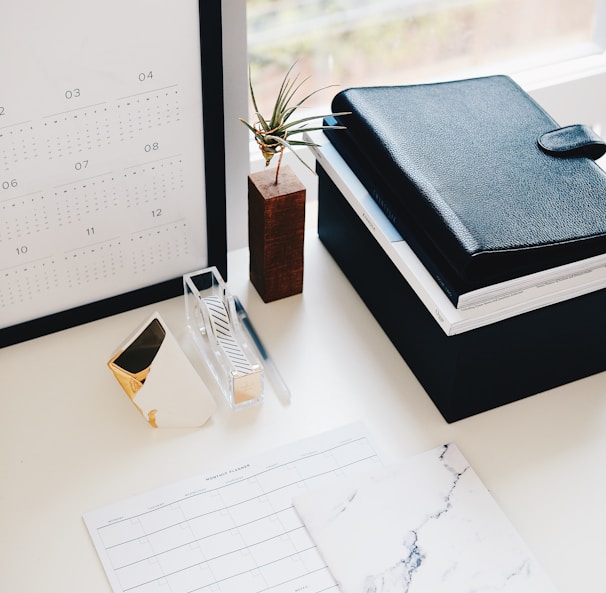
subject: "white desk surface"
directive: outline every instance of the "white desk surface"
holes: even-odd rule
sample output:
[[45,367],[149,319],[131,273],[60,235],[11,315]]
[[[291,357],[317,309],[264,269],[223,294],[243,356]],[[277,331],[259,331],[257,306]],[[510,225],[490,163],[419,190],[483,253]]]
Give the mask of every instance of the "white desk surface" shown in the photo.
[[223,402],[211,420],[200,429],[153,429],[140,417],[105,364],[118,345],[157,309],[178,338],[185,337],[183,301],[180,297],[0,350],[0,396],[2,415],[0,434],[0,590],[8,592],[107,593],[111,590],[81,517],[82,513],[200,472],[206,472],[295,440],[362,419],[392,461],[452,441],[456,442],[562,593],[606,591],[603,570],[606,540],[606,374],[597,375],[449,425],[444,420],[324,248],[311,225],[306,240],[304,294],[265,305],[248,281],[248,252],[242,249],[229,254],[229,287],[241,300],[292,392],[292,404],[284,407],[269,389],[263,404],[232,413]]

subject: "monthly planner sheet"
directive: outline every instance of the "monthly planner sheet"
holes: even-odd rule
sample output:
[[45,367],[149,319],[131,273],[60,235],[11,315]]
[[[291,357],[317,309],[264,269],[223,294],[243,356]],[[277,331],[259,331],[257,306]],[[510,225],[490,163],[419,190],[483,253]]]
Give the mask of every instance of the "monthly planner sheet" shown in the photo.
[[236,463],[85,514],[84,519],[114,592],[229,593],[318,593],[338,590],[335,582],[293,507],[293,497],[332,482],[337,477],[365,473],[382,464],[376,449],[362,426],[356,424],[300,441],[253,459]]
[[207,265],[207,251],[198,1],[189,0],[52,0],[22,0],[4,3],[1,19],[0,64],[0,328],[164,281]]

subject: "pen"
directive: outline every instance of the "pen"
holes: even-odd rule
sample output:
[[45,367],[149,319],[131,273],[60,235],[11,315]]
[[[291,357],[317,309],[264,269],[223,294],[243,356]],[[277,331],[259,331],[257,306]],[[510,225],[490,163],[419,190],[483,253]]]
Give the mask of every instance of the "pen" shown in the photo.
[[254,328],[247,313],[239,299],[234,296],[234,300],[237,314],[239,319],[247,330],[264,362],[264,367],[278,397],[284,402],[290,402],[291,396],[290,392],[273,361]]

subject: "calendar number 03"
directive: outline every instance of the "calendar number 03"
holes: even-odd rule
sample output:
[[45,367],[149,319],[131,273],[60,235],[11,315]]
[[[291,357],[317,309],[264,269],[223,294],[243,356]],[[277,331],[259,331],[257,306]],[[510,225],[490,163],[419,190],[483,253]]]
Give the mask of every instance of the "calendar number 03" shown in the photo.
[[81,93],[80,89],[79,88],[75,88],[73,89],[69,89],[64,92],[64,94],[65,98],[69,100],[70,99],[80,97]]

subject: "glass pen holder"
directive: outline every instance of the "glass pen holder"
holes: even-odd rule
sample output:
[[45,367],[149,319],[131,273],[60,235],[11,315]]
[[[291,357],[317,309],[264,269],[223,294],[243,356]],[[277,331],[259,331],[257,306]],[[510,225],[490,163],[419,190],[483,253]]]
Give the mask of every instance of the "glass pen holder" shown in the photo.
[[239,408],[260,402],[263,398],[264,382],[264,371],[262,362],[245,327],[241,324],[237,312],[235,302],[219,272],[215,267],[209,267],[183,276],[186,316],[187,324],[196,345],[224,397],[232,408]]

